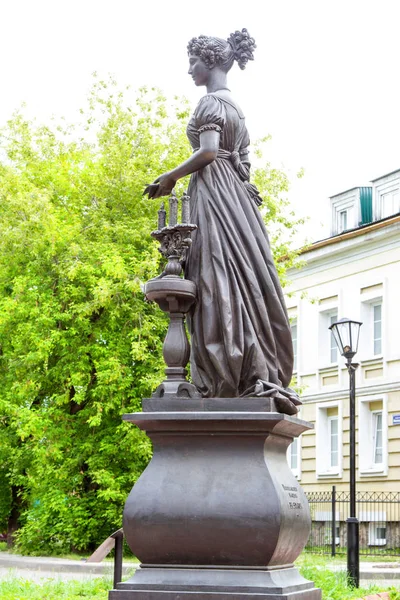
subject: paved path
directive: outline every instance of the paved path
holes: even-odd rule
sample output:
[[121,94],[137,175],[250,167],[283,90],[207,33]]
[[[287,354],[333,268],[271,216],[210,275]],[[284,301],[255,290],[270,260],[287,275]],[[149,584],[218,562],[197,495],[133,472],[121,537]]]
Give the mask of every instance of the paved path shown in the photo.
[[[84,561],[43,557],[28,557],[4,552],[0,552],[0,578],[3,579],[12,575],[37,581],[44,578],[61,579],[89,579],[95,577],[108,577],[112,580],[113,572],[113,563],[109,561],[98,563],[88,563]],[[383,588],[391,586],[400,587],[400,563],[380,563],[360,562],[360,575],[361,585],[366,586],[373,583]],[[140,563],[130,562],[124,562],[123,569],[123,579],[129,577]],[[335,564],[324,567],[333,570],[345,570],[345,564]]]
[[[360,562],[360,580],[363,585],[374,584],[380,585],[382,581],[386,582],[385,586],[387,587],[391,585],[396,586],[400,586],[400,563],[396,562],[390,563],[384,563]],[[323,568],[327,568],[333,571],[346,570],[346,564],[329,563]]]
[[[57,580],[68,580],[72,579],[79,580],[90,579],[94,577],[109,577],[111,580],[113,576],[113,562],[108,561],[100,563],[87,563],[83,560],[74,560],[44,557],[28,557],[4,552],[0,552],[0,580],[11,576],[23,578],[36,581],[49,578]],[[125,562],[123,566],[123,578],[127,578],[140,563]]]

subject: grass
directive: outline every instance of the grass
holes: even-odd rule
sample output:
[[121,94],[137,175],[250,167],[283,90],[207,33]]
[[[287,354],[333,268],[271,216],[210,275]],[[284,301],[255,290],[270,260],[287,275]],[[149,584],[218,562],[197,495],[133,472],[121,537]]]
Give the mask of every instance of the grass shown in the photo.
[[324,557],[311,556],[303,553],[296,564],[301,574],[307,579],[313,581],[316,587],[322,589],[322,600],[346,600],[359,599],[372,594],[384,591],[391,591],[391,600],[400,600],[400,594],[398,589],[391,587],[384,589],[376,585],[372,584],[366,588],[352,588],[347,585],[346,571],[333,571],[329,569],[329,565],[335,564],[339,565],[343,564],[343,560],[330,558],[328,562]]
[[112,587],[112,581],[108,578],[100,578],[83,581],[65,581],[45,580],[40,583],[35,582],[10,576],[9,578],[0,581],[0,596],[1,600],[81,600],[84,598],[92,600],[107,600],[108,596],[108,592]]

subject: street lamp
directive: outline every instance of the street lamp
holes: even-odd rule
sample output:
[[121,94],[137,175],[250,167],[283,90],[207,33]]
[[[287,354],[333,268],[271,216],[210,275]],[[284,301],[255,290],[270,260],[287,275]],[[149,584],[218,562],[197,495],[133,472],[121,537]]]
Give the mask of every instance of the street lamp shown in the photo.
[[350,516],[347,520],[347,574],[349,583],[355,587],[359,587],[359,523],[356,517],[356,455],[355,432],[355,372],[359,364],[351,362],[358,349],[359,335],[361,324],[363,323],[344,318],[332,324],[329,328],[334,337],[339,350],[342,356],[346,357],[346,364],[349,374],[350,410]]

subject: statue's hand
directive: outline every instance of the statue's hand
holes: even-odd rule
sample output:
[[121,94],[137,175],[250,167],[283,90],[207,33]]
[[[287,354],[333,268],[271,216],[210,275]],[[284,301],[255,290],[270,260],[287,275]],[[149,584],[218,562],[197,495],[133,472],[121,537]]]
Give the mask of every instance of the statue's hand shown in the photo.
[[175,186],[177,180],[169,173],[165,173],[159,177],[151,184],[146,187],[142,195],[148,194],[148,198],[156,198],[164,196],[169,195]]

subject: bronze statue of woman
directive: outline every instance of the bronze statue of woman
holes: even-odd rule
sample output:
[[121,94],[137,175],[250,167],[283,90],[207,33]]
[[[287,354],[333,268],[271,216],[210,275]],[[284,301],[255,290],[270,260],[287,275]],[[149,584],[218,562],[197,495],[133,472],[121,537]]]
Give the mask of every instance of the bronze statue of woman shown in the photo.
[[206,86],[207,93],[200,101],[187,127],[187,134],[194,151],[191,157],[171,171],[160,176],[145,191],[151,199],[169,195],[179,178],[192,174],[188,191],[191,201],[191,222],[197,224],[185,269],[185,277],[195,282],[197,287],[197,302],[188,323],[191,337],[191,378],[203,397],[272,396],[281,412],[297,414],[298,396],[289,387],[293,369],[293,354],[290,327],[281,287],[271,253],[267,232],[258,208],[262,201],[255,186],[249,183],[250,167],[248,155],[249,137],[241,109],[233,99],[227,85],[227,74],[236,60],[243,70],[248,60],[253,60],[254,41],[245,28],[230,35],[227,40],[204,36],[192,39],[188,44],[189,72],[196,86]]

